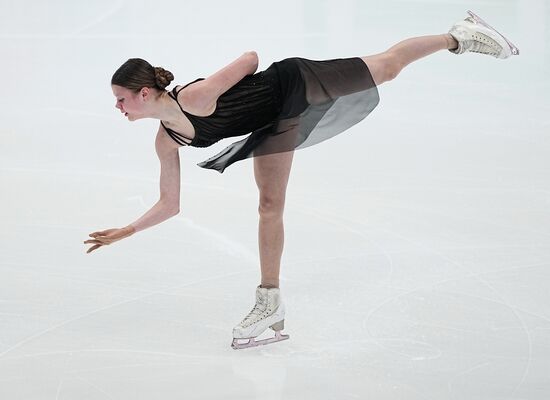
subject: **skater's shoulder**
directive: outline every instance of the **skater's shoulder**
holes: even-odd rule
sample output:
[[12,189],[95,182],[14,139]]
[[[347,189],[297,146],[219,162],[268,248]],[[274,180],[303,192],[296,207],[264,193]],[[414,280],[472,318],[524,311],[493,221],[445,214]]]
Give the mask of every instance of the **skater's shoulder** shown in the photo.
[[209,116],[214,110],[217,99],[217,97],[213,103],[208,103],[204,101],[204,97],[206,94],[204,87],[200,84],[206,79],[202,78],[197,78],[197,79],[185,85],[176,85],[170,93],[170,96],[176,100],[182,110],[189,114],[202,117]]

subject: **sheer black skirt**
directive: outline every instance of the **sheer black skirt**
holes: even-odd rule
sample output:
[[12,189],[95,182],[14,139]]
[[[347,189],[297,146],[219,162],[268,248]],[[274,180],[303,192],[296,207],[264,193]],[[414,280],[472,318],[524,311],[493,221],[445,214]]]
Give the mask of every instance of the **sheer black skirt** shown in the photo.
[[276,99],[276,117],[251,133],[245,138],[230,145],[218,154],[198,164],[200,167],[217,170],[221,173],[230,165],[242,159],[304,148],[324,141],[339,134],[364,119],[379,103],[378,91],[368,68],[362,59],[358,57],[316,61],[295,57],[272,63],[265,71],[260,72],[267,83],[273,86],[272,94]]

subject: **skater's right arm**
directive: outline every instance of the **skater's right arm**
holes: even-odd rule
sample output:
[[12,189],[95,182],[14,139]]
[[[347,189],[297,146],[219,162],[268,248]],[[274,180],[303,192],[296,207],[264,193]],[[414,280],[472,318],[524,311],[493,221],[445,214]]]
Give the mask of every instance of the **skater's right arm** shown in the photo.
[[101,231],[97,231],[89,234],[90,239],[83,242],[94,245],[86,251],[89,253],[103,246],[108,245],[132,235],[136,232],[160,223],[179,213],[180,168],[179,159],[178,147],[174,145],[174,142],[163,133],[160,127],[155,143],[156,151],[161,163],[160,188],[160,198],[158,202],[140,218],[126,227],[120,228],[114,228]]
[[160,127],[155,141],[155,149],[161,165],[160,182],[160,197],[157,203],[146,213],[136,221],[130,224],[136,231],[140,231],[160,223],[179,213],[180,197],[180,164],[178,148],[175,144],[172,139],[162,132],[162,127]]

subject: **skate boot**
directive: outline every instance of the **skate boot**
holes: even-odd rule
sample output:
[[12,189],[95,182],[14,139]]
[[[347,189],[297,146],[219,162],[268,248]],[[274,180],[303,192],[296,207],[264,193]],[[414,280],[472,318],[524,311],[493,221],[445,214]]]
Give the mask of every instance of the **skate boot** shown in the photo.
[[[279,288],[261,288],[259,285],[256,289],[256,304],[250,312],[237,326],[233,328],[233,341],[231,345],[233,349],[239,349],[258,346],[276,342],[283,340],[288,339],[290,335],[283,335],[280,331],[284,329],[284,322],[285,310],[284,305],[281,299]],[[254,339],[268,329],[269,328],[275,331],[275,336],[271,338],[260,340]]]
[[519,49],[506,38],[492,27],[471,11],[468,11],[469,17],[457,23],[451,28],[449,32],[458,42],[458,49],[449,49],[452,53],[461,54],[468,51],[486,54],[501,59],[505,59],[513,55],[519,55]]

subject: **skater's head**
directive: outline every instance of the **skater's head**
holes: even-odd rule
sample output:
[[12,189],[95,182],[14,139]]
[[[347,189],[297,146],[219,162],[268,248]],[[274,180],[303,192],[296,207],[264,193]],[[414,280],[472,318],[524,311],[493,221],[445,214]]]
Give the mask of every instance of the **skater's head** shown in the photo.
[[131,58],[119,67],[112,76],[111,85],[115,85],[123,87],[137,93],[144,87],[154,88],[158,90],[164,90],[174,78],[172,73],[160,67],[153,67],[148,61],[138,58]]
[[160,67],[153,67],[148,61],[138,58],[131,58],[119,67],[112,76],[111,85],[114,94],[117,100],[115,107],[125,114],[131,121],[146,116],[143,111],[146,111],[147,101],[154,100],[159,97],[174,78],[172,73]]

